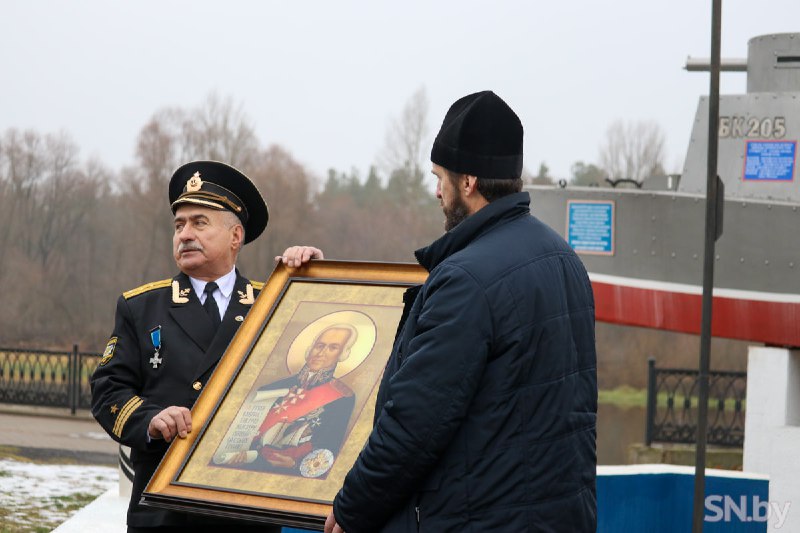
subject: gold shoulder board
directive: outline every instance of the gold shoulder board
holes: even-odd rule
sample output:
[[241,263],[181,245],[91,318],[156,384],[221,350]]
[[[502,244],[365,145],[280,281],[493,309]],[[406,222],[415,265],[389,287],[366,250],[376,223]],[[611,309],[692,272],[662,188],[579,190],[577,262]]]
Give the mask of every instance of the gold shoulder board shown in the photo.
[[161,288],[169,287],[173,279],[165,279],[163,280],[157,281],[145,284],[141,286],[123,293],[123,296],[126,300],[144,293],[153,290]]
[[265,284],[265,282],[260,282],[252,281],[250,282],[254,289],[259,290],[259,291],[262,290]]

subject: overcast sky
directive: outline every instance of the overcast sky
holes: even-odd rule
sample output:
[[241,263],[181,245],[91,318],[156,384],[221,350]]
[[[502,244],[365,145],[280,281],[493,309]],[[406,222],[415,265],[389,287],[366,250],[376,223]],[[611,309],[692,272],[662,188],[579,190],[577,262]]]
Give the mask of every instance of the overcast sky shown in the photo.
[[[555,177],[567,177],[574,161],[596,162],[604,133],[613,120],[656,120],[667,135],[667,171],[681,170],[698,98],[708,92],[708,73],[687,73],[683,68],[687,56],[706,57],[710,54],[711,0],[636,0],[484,1],[458,0],[436,1],[188,1],[142,0],[125,2],[104,0],[46,1],[0,0],[0,131],[13,127],[47,132],[68,131],[80,147],[82,158],[96,156],[115,169],[132,164],[137,133],[156,110],[169,106],[196,107],[213,91],[242,105],[263,144],[279,143],[319,177],[329,168],[366,170],[378,158],[389,122],[418,88],[424,85],[430,100],[431,141],[449,105],[462,95],[491,88],[515,108],[525,127],[525,166],[534,172],[544,160]],[[800,31],[800,0],[727,0],[723,2],[723,56],[746,57],[748,38],[763,34]],[[744,93],[746,80],[743,73],[723,74],[722,93]]]

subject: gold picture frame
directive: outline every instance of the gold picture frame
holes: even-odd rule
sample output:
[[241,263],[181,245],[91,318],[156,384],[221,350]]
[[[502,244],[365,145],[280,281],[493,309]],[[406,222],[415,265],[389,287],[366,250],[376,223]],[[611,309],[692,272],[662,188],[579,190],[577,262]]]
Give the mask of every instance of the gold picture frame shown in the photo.
[[[186,438],[174,440],[142,495],[144,505],[321,530],[334,497],[372,429],[375,400],[382,373],[389,356],[403,308],[403,292],[409,287],[424,282],[428,272],[416,264],[330,261],[313,261],[299,268],[276,267],[192,409],[192,431]],[[325,370],[333,360],[334,370]]]

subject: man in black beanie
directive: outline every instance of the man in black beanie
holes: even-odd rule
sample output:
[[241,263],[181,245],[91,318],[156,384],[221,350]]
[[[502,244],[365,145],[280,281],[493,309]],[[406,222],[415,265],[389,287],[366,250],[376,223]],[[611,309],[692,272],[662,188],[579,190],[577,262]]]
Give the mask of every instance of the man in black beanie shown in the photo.
[[326,533],[487,531],[530,532],[537,531],[594,532],[596,528],[596,412],[597,397],[593,294],[588,276],[578,257],[559,235],[529,213],[530,194],[521,191],[523,128],[515,112],[494,93],[486,91],[460,98],[448,110],[431,152],[437,191],[446,219],[447,233],[415,256],[430,273],[424,285],[407,291],[403,318],[378,394],[374,429],[337,495],[325,528]]

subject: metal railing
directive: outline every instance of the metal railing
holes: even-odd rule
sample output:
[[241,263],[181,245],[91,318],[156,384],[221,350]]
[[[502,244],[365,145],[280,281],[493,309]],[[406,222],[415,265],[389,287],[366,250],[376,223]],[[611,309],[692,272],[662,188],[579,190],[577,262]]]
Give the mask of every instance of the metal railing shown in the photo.
[[[697,443],[697,422],[699,387],[699,371],[694,369],[668,369],[655,367],[655,359],[649,358],[648,363],[647,417],[645,432],[645,443],[649,446],[653,441],[671,443]],[[728,447],[743,447],[745,422],[746,390],[746,372],[713,371],[709,373],[709,390],[707,444]]]
[[56,407],[68,407],[74,415],[78,408],[89,408],[91,404],[91,394],[89,380],[100,359],[101,354],[95,353],[80,352],[76,344],[71,351],[24,350],[0,348],[0,403],[7,403]]

